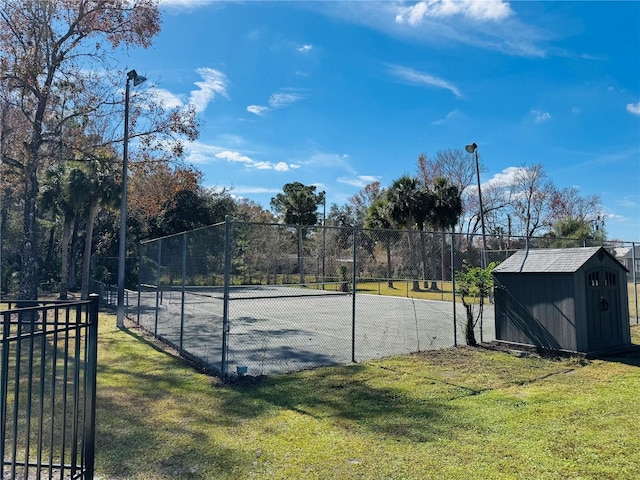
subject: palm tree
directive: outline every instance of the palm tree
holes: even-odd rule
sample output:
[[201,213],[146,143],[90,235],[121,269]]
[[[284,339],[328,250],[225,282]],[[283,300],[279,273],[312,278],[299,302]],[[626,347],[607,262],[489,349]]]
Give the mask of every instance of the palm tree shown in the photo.
[[[404,175],[393,182],[387,193],[388,208],[390,217],[396,226],[410,230],[418,228],[422,229],[430,208],[430,195],[427,189],[425,189],[417,178],[408,175]],[[415,252],[412,234],[408,231],[411,275],[413,279],[413,291],[420,291],[416,265]]]
[[[437,231],[443,232],[442,236],[441,265],[442,277],[444,277],[444,261],[445,239],[444,232],[454,229],[459,219],[463,209],[460,189],[445,177],[437,177],[434,182],[432,193],[433,202],[428,221]],[[437,283],[433,281],[430,289],[437,289]]]
[[388,199],[384,198],[379,198],[372,203],[368,210],[365,220],[365,227],[372,230],[371,234],[380,241],[382,241],[385,247],[387,255],[387,271],[388,287],[394,288],[393,279],[393,271],[391,263],[391,244],[399,241],[399,236],[396,230],[392,230],[395,226],[390,216]]
[[88,299],[89,291],[91,254],[95,221],[101,206],[114,206],[119,194],[118,186],[114,180],[114,160],[113,152],[98,152],[98,156],[82,164],[73,170],[73,183],[79,183],[83,185],[81,196],[81,202],[88,206],[86,212],[87,216],[85,230],[85,241],[83,257],[81,288],[81,299]]

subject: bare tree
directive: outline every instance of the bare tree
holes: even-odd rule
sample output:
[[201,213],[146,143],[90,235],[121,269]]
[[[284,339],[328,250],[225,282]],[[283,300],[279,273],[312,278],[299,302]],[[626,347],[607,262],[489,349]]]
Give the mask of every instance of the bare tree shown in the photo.
[[519,222],[519,227],[527,240],[551,225],[551,203],[554,187],[547,177],[542,164],[537,164],[532,166],[523,166],[516,171],[511,187],[510,194],[513,215]]
[[[75,138],[95,138],[96,143],[116,143],[122,140],[119,122],[113,123],[113,118],[122,118],[122,90],[124,71],[113,67],[112,52],[121,47],[148,47],[160,28],[160,16],[156,0],[79,0],[71,2],[64,0],[5,0],[0,3],[0,90],[3,95],[2,102],[9,104],[9,110],[16,113],[15,125],[22,126],[3,134],[2,142],[9,141],[15,148],[2,150],[2,161],[21,176],[23,184],[23,233],[20,299],[37,300],[38,266],[37,200],[39,188],[39,172],[48,162],[59,161],[56,153],[63,143],[66,153],[85,148],[84,155],[97,147],[84,142],[74,143]],[[193,138],[198,134],[193,112],[167,111],[147,105],[148,120],[142,128],[135,129],[139,110],[133,109],[131,117],[132,137],[141,136],[142,153],[148,157],[161,146],[170,155],[179,155],[182,150],[181,141],[167,141],[168,137],[184,136]],[[72,135],[73,130],[81,131],[83,135]]]

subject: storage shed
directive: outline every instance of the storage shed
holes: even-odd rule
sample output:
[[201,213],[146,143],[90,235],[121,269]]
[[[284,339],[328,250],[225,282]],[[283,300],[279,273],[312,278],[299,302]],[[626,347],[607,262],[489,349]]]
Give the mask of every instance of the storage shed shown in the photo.
[[518,251],[493,270],[495,305],[496,339],[500,341],[529,345],[547,349],[589,353],[603,352],[631,345],[627,282],[627,270],[603,247],[561,249],[538,249]]

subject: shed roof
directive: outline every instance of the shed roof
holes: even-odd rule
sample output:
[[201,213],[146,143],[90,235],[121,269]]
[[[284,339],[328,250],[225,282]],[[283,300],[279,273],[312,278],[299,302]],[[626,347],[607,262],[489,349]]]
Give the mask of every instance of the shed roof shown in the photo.
[[[592,257],[601,250],[607,255],[614,259],[606,250],[601,247],[586,247],[582,248],[546,249],[537,249],[521,250],[516,252],[495,268],[492,272],[501,273],[571,273],[575,272],[579,269]],[[620,268],[625,268],[621,264]]]

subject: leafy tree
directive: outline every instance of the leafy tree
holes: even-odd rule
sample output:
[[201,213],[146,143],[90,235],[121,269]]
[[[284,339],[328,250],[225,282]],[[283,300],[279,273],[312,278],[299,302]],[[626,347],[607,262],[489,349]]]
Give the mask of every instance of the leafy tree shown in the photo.
[[[490,296],[493,285],[493,280],[491,272],[495,268],[496,264],[491,262],[485,270],[480,267],[472,267],[465,260],[462,271],[456,271],[456,285],[457,293],[461,295],[462,302],[465,309],[466,317],[464,328],[466,343],[471,346],[477,346],[477,341],[475,335],[475,328],[478,322],[480,322],[481,339],[482,342],[482,322],[485,299]],[[477,315],[474,311],[477,304]],[[476,305],[474,298],[478,302]]]
[[275,218],[271,212],[265,209],[259,204],[254,201],[247,199],[236,200],[235,214],[237,219],[244,222],[267,223],[275,223]]
[[[10,113],[12,128],[3,130],[2,144],[14,147],[1,149],[2,161],[21,175],[23,197],[23,233],[20,299],[37,300],[38,278],[38,219],[37,202],[41,169],[59,158],[54,152],[63,144],[67,152],[96,147],[83,142],[75,143],[69,129],[81,129],[84,138],[94,138],[96,143],[118,143],[123,138],[106,137],[98,133],[120,130],[109,124],[113,118],[122,119],[122,91],[124,72],[113,68],[110,52],[118,48],[148,47],[160,28],[160,15],[156,0],[79,0],[72,2],[64,0],[9,0],[0,4],[0,89],[4,110]],[[166,111],[151,102],[145,105],[147,122],[137,122],[141,107],[131,108],[131,138],[140,138],[138,144],[144,159],[156,155],[161,159],[174,158],[182,153],[180,138],[198,136],[193,109]],[[83,155],[73,154],[65,158],[79,158]]]
[[299,182],[288,183],[283,186],[283,193],[279,193],[271,199],[271,206],[274,212],[279,215],[284,223],[296,226],[297,235],[299,239],[297,252],[298,262],[298,267],[301,283],[305,283],[302,259],[301,244],[306,237],[308,230],[306,227],[318,224],[318,206],[322,204],[324,200],[324,194],[320,193],[316,194],[316,186],[307,186]]
[[271,206],[274,212],[280,216],[284,223],[299,226],[305,226],[316,225],[318,222],[318,214],[317,210],[324,200],[322,193],[315,194],[316,186],[307,186],[299,182],[288,183],[283,186],[283,193],[279,193],[271,199]]

